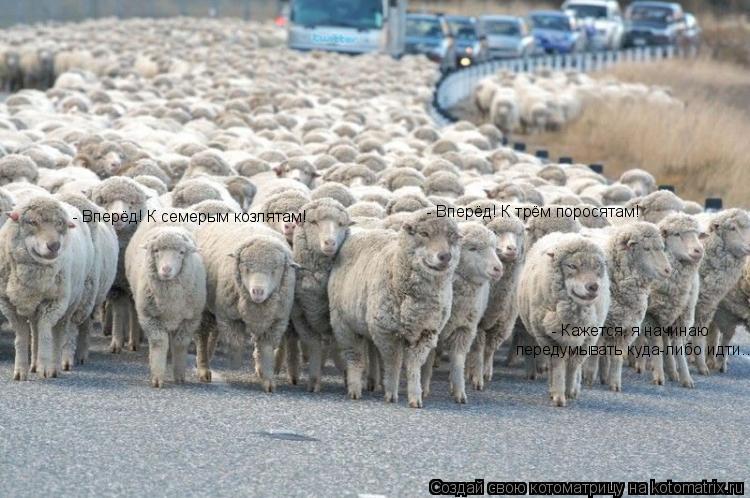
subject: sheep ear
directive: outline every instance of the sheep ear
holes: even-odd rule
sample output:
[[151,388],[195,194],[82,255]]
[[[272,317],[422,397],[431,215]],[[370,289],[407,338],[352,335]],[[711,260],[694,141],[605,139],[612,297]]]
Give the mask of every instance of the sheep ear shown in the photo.
[[6,213],[11,220],[15,222],[18,222],[20,218],[20,214],[16,211],[9,211],[11,212],[6,212]]
[[660,230],[661,234],[661,236],[665,241],[668,237],[668,231],[666,229],[662,229]]
[[228,253],[227,256],[233,259],[237,259],[237,255],[234,253]]
[[554,251],[547,251],[546,254],[548,256],[552,259],[554,260],[555,256],[555,255]]
[[409,222],[404,222],[402,226],[402,229],[406,231],[409,235],[415,235],[415,227]]
[[68,220],[70,221],[67,221],[67,227],[71,229],[76,228],[77,225],[72,221]]
[[707,237],[708,239],[709,234],[706,232],[701,231],[698,236],[699,240],[705,240]]
[[716,222],[712,222],[709,228],[709,231],[713,232],[714,231],[718,231],[718,230],[720,227],[720,223]]
[[488,198],[492,199],[494,194],[492,189],[484,189],[484,191]]
[[321,175],[322,174],[317,171],[315,171],[311,173],[311,177],[314,178],[320,177]]
[[620,246],[622,250],[627,250],[631,249],[635,246],[637,245],[637,241],[636,241],[632,239],[628,239],[620,242]]

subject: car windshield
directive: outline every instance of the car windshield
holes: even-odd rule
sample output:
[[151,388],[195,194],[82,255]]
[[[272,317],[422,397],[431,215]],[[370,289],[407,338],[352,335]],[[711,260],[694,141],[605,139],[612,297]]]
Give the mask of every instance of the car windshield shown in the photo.
[[520,26],[517,21],[507,20],[485,20],[483,23],[483,27],[485,32],[490,35],[495,35],[516,36],[520,35]]
[[381,29],[383,25],[383,0],[295,0],[292,4],[291,20],[296,24],[313,27],[320,26],[350,27],[360,29]]
[[441,24],[438,19],[422,18],[407,18],[406,27],[407,36],[416,37],[420,37],[441,38],[443,35]]
[[458,19],[453,18],[448,20],[452,30],[456,38],[461,39],[476,39],[477,35],[475,26],[474,22],[470,20]]
[[629,17],[630,21],[649,23],[661,25],[667,24],[668,20],[672,13],[671,9],[663,7],[645,6],[633,6],[630,11]]
[[581,19],[590,18],[607,18],[607,9],[605,6],[586,4],[571,4],[565,9],[573,12],[576,17]]
[[562,16],[541,14],[531,15],[531,22],[533,27],[537,29],[546,29],[560,31],[571,31],[571,24],[569,18]]

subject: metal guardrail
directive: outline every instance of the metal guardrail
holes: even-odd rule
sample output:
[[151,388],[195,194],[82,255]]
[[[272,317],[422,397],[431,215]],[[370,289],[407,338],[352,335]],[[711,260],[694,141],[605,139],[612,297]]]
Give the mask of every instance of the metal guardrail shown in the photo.
[[687,53],[674,45],[654,47],[639,47],[615,51],[589,52],[574,54],[543,55],[521,58],[492,60],[444,74],[435,86],[432,102],[427,111],[439,126],[444,126],[459,119],[451,111],[457,104],[470,96],[480,80],[502,70],[518,73],[523,72],[531,72],[543,68],[554,70],[574,70],[582,72],[591,72],[608,68],[622,62],[646,62],[673,58]]

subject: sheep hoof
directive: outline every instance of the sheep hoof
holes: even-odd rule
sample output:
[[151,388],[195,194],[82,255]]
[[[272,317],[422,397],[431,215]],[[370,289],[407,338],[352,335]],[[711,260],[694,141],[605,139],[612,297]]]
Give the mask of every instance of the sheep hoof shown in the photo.
[[78,365],[84,365],[87,359],[83,357],[80,357],[75,359],[75,364]]
[[212,379],[212,374],[211,370],[207,369],[199,369],[198,373],[198,377],[199,381],[203,382],[210,383]]
[[728,368],[726,364],[724,364],[720,366],[718,370],[719,370],[720,373],[726,373],[728,370]]
[[702,365],[698,367],[698,370],[700,374],[706,376],[710,375],[710,371],[707,367],[706,365]]
[[113,354],[118,354],[122,351],[122,347],[119,345],[114,343],[110,345],[110,352]]
[[138,350],[138,346],[137,344],[133,342],[129,342],[126,347],[127,347],[128,350],[134,352]]
[[43,378],[57,378],[58,374],[56,369],[52,367],[39,367],[39,372]]
[[298,385],[299,381],[298,377],[294,376],[289,376],[289,378],[288,380],[291,385]]
[[273,393],[275,389],[275,386],[273,382],[269,380],[264,380],[262,384],[263,391],[266,393]]
[[681,386],[687,388],[694,388],[695,386],[695,384],[693,380],[691,379],[687,379],[681,382]]
[[30,373],[36,373],[37,371],[37,369],[36,364],[32,364],[29,369]]
[[164,380],[158,377],[153,377],[151,380],[151,386],[155,388],[162,388],[164,385]]
[[472,383],[474,389],[478,391],[483,391],[484,389],[484,384],[482,380],[481,379],[479,380],[474,380]]
[[13,376],[13,380],[16,381],[24,381],[28,380],[28,374],[22,371],[15,371]]
[[422,399],[415,399],[409,401],[409,407],[412,408],[423,408],[423,403]]
[[655,385],[663,386],[665,383],[664,378],[660,377],[658,377],[653,379],[652,383]]
[[386,392],[384,398],[385,402],[388,403],[397,403],[398,401],[398,395],[399,394]]
[[308,392],[319,393],[321,389],[320,381],[316,381],[314,382],[310,382],[308,385]]
[[467,402],[467,397],[465,393],[455,394],[454,397],[456,403],[461,404],[466,404]]
[[174,381],[175,384],[185,384],[185,379],[184,375],[182,376],[175,376]]
[[555,394],[557,395],[551,395],[552,399],[554,405],[558,407],[565,407],[567,403],[565,396],[560,394]]
[[67,372],[72,370],[71,366],[71,362],[67,360],[66,360],[62,362],[62,370]]
[[349,394],[349,398],[352,400],[359,400],[362,398],[362,394],[360,392],[352,391],[351,391],[347,394]]

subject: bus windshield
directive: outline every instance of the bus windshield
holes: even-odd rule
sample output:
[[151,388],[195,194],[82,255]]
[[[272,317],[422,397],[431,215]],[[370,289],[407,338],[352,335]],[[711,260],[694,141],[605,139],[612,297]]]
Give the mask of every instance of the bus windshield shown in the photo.
[[381,29],[383,25],[383,0],[292,0],[291,20],[296,24],[310,27],[323,26],[348,27],[359,29]]

